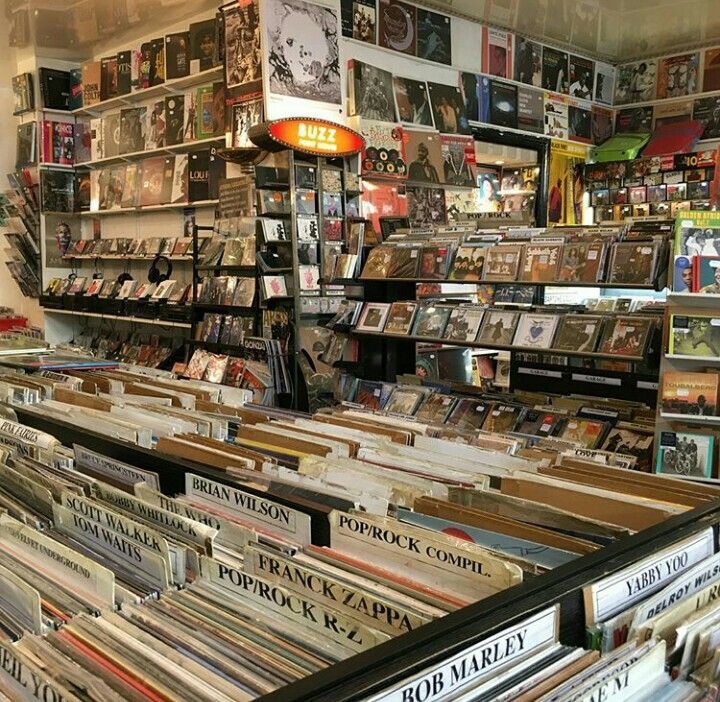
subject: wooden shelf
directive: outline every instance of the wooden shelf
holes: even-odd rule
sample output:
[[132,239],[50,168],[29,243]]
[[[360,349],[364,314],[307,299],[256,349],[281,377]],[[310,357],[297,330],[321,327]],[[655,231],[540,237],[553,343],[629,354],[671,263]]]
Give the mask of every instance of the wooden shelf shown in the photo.
[[214,207],[218,204],[218,199],[191,202],[171,203],[149,206],[140,206],[107,210],[85,211],[78,213],[82,216],[95,217],[128,214],[140,214],[173,210],[182,210],[188,208],[194,208],[198,209]]
[[80,108],[67,113],[68,115],[93,116],[125,106],[139,103],[157,97],[179,92],[189,87],[222,78],[223,74],[223,66],[218,66],[208,70],[188,76],[167,81],[159,85],[102,101],[96,104]]
[[471,341],[459,341],[440,338],[435,338],[406,335],[399,335],[353,330],[350,335],[361,337],[382,338],[397,341],[412,341],[418,343],[438,344],[461,347],[487,349],[498,351],[504,351],[549,354],[554,354],[566,356],[620,361],[641,362],[647,360],[643,357],[595,352],[568,351],[551,348],[542,348],[482,343]]
[[142,324],[190,329],[191,323],[169,321],[158,319],[100,313],[73,310],[49,308],[43,308],[44,314],[53,314],[79,316]]
[[188,152],[213,144],[220,142],[224,142],[225,135],[171,145],[148,150],[144,150],[111,156],[86,162],[76,163],[74,167],[79,168],[95,168],[118,163],[136,161],[155,156],[171,155]]

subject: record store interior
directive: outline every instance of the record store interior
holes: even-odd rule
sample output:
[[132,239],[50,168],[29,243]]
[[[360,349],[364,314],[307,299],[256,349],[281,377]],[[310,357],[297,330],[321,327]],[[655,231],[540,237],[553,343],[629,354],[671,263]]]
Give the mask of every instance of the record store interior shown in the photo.
[[0,702],[720,702],[720,14],[713,0],[227,0],[4,0],[0,47],[0,161],[5,171],[0,195]]

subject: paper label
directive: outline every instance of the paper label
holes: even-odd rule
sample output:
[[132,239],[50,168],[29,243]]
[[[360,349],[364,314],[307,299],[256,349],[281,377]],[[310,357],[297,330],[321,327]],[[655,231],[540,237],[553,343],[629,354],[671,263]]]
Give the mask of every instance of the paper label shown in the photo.
[[186,494],[194,500],[211,505],[240,516],[244,519],[250,521],[302,545],[311,544],[311,520],[309,515],[277,503],[206,478],[186,473]]
[[154,489],[159,490],[160,486],[158,474],[150,471],[145,471],[112,459],[74,444],[75,461],[77,466],[89,468],[95,472],[101,474],[128,485],[132,486],[139,482],[144,482]]
[[168,532],[185,541],[189,541],[195,544],[209,555],[212,555],[212,541],[216,534],[217,530],[146,502],[120,490],[101,484],[97,484],[93,486],[94,493],[98,499],[112,505],[118,510],[131,513],[158,526],[163,532]]
[[309,627],[358,652],[366,650],[390,638],[387,635],[364,626],[315,601],[311,601],[300,595],[256,575],[252,575],[210,558],[204,556],[201,560],[202,576],[218,587],[229,593],[235,599],[246,600],[277,613],[305,627]]
[[96,602],[99,607],[113,607],[115,603],[114,573],[88,558],[41,533],[3,514],[0,518],[0,543],[26,562],[38,565],[69,587],[90,595]]
[[251,547],[245,554],[244,567],[246,572],[259,575],[282,586],[325,604],[360,621],[370,627],[395,636],[417,628],[428,622],[429,618],[420,616],[393,603],[360,589],[353,589],[347,584],[321,572],[317,572],[278,554]]
[[54,437],[48,434],[14,422],[3,418],[0,424],[0,433],[12,436],[24,442],[36,445],[41,449],[50,449],[59,443]]
[[460,693],[488,677],[496,670],[553,644],[557,640],[558,608],[553,607],[480,642],[443,662],[379,694],[369,698],[368,702],[437,702]]
[[654,390],[657,391],[659,387],[658,382],[644,381],[637,381],[636,385],[638,389]]
[[667,582],[674,579],[700,561],[714,554],[713,529],[708,529],[700,533],[593,584],[584,589],[586,605],[586,622],[588,626],[604,621],[627,609],[637,602],[660,590]]
[[539,369],[524,367],[518,367],[518,373],[529,375],[539,376],[543,377],[562,378],[562,372],[557,371],[553,371],[546,369]]
[[16,699],[31,700],[39,700],[43,702],[66,702],[79,699],[56,682],[47,678],[44,672],[38,667],[32,664],[24,654],[16,648],[5,643],[0,643],[0,689],[10,694],[12,699]]
[[584,374],[576,373],[572,373],[572,380],[574,380],[596,384],[615,386],[621,386],[622,382],[620,378],[614,378]]
[[65,508],[56,504],[54,508],[54,520],[56,528],[83,543],[89,544],[100,552],[106,554],[109,559],[122,563],[131,570],[142,574],[152,587],[162,590],[169,588],[169,564],[161,555],[124,536],[121,532],[115,532]]
[[41,600],[38,591],[10,570],[0,565],[0,601],[10,605],[20,619],[23,627],[35,634],[40,635],[44,634],[42,621]]
[[172,513],[183,516],[195,522],[201,523],[217,531],[214,543],[221,544],[242,553],[248,544],[257,542],[257,534],[253,530],[188,504],[181,500],[168,497],[157,491],[153,490],[143,483],[139,483],[135,487],[136,495],[146,502],[155,505]]

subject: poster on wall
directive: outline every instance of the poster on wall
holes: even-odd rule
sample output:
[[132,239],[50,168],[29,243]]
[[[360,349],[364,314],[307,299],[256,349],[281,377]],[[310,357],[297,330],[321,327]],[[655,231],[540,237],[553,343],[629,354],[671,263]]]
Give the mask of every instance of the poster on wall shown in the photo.
[[463,109],[464,103],[459,87],[429,82],[428,85],[435,126],[442,133],[450,133],[467,134],[471,133],[467,118]]
[[512,74],[512,45],[513,35],[509,32],[503,30],[482,26],[482,72],[490,75],[503,78],[511,78]]
[[582,224],[582,202],[584,194],[581,166],[585,163],[586,147],[554,141],[551,144],[549,175],[548,210],[547,218],[549,223],[564,224]]
[[594,101],[608,105],[612,105],[614,92],[615,68],[610,64],[599,62],[595,62],[595,70]]
[[491,79],[490,84],[490,122],[495,125],[514,128],[517,128],[518,121],[517,116],[517,87],[513,84]]
[[613,111],[608,109],[593,105],[591,111],[591,138],[593,144],[598,145],[603,143],[612,136],[613,130]]
[[544,45],[543,50],[543,59],[542,78],[543,88],[559,93],[567,93],[569,85],[568,80],[568,53],[549,47]]
[[302,0],[264,0],[266,44],[264,53],[266,64],[267,78],[270,92],[278,96],[298,98],[337,105],[341,105],[341,91],[339,67],[338,32],[338,16],[334,9]]
[[447,65],[452,65],[451,30],[451,17],[422,8],[417,8],[417,57]]
[[680,97],[696,93],[698,88],[699,52],[684,54],[660,59],[658,63],[657,88],[657,97],[661,99],[673,97]]
[[652,131],[653,109],[652,105],[643,107],[629,108],[617,111],[615,118],[615,133],[649,133]]
[[378,44],[383,47],[414,56],[417,49],[417,8],[413,5],[397,0],[379,0],[378,9]]
[[720,96],[695,99],[693,106],[693,119],[702,122],[704,126],[704,130],[701,139],[713,139],[720,138]]
[[620,65],[617,69],[615,83],[615,95],[614,104],[617,105],[648,101],[655,99],[656,69],[656,61],[641,61]]
[[341,23],[343,36],[372,44],[376,44],[377,25],[376,0],[341,0]]
[[703,92],[707,92],[720,90],[720,48],[705,49],[703,61],[703,83],[702,88]]
[[568,118],[568,110],[567,97],[545,93],[544,116],[544,131],[545,135],[559,139],[568,139],[569,135]]
[[537,87],[541,87],[542,61],[542,45],[527,38],[520,36],[515,36],[515,43],[514,70],[514,80],[518,82],[523,83]]
[[393,76],[393,90],[395,104],[399,121],[403,124],[433,128],[434,124],[428,89],[426,82],[398,76]]
[[518,95],[517,99],[518,111],[517,118],[518,124],[518,128],[527,131],[544,134],[544,92],[522,86],[518,86]]
[[225,71],[227,87],[245,93],[259,92],[261,88],[261,44],[259,22],[258,0],[243,0],[234,6],[224,9],[225,41]]
[[581,57],[570,55],[569,60],[569,96],[579,98],[585,100],[591,100],[593,94],[594,72],[595,70],[594,61]]

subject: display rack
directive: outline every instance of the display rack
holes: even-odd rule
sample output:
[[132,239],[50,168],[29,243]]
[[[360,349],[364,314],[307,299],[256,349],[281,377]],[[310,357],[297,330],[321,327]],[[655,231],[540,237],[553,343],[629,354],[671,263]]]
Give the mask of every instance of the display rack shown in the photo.
[[[378,695],[381,701],[383,691],[414,674],[442,664],[446,660],[502,630],[554,605],[559,605],[560,640],[564,645],[585,646],[585,614],[583,588],[612,573],[627,567],[691,535],[720,524],[720,501],[713,501],[630,536],[621,539],[591,554],[580,557],[510,589],[500,592],[325,669],[259,698],[264,702],[358,702]],[[171,496],[184,490],[184,474],[194,472],[222,482],[229,482],[223,471],[188,461],[169,457],[150,449],[145,449],[42,414],[31,407],[15,406],[18,421],[34,428],[58,436],[67,447],[76,444],[136,467],[146,469],[150,466],[159,474],[162,492]],[[328,544],[326,514],[313,513],[311,517],[313,544]],[[253,485],[244,485],[243,489],[254,493]]]

